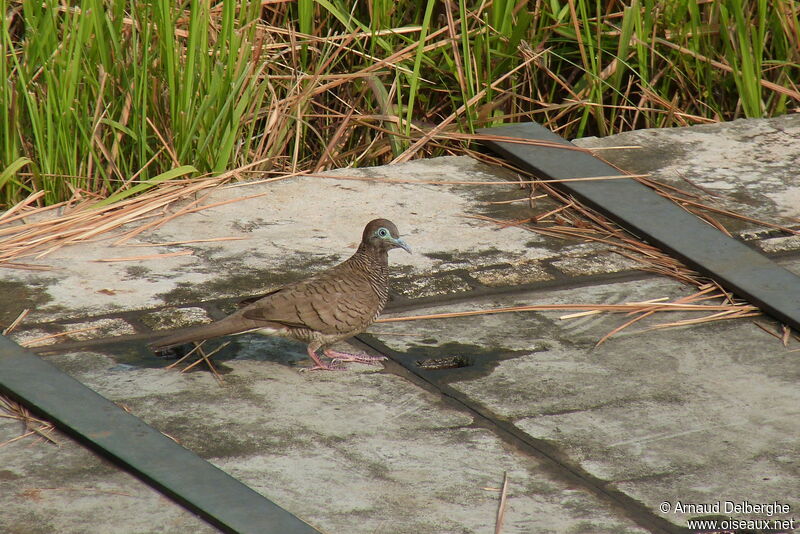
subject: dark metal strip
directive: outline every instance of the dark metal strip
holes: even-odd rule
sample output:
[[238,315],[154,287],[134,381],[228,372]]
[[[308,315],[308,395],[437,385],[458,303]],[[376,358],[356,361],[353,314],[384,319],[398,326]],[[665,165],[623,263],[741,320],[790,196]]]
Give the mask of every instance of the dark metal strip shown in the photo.
[[312,534],[318,531],[229,475],[178,444],[34,354],[0,336],[0,392],[14,398],[58,425],[63,430],[102,455],[120,464],[152,486],[213,525],[228,533],[277,534]]
[[[564,182],[556,184],[590,207],[602,213],[634,234],[678,258],[691,268],[715,280],[725,287],[780,321],[800,330],[800,278],[741,242],[727,236],[633,179],[614,179],[612,180]],[[540,177],[553,179],[618,175],[618,170],[586,152],[492,140],[483,143],[521,168],[531,171]],[[573,146],[568,142],[535,122],[518,124],[480,130],[481,134],[537,140]]]

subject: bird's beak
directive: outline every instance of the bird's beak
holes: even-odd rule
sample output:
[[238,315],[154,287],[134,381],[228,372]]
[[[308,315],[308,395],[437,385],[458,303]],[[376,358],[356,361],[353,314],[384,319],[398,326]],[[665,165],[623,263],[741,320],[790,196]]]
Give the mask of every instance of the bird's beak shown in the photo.
[[400,238],[395,238],[394,240],[393,238],[393,243],[398,247],[402,248],[410,254],[412,253],[412,251],[408,244],[402,239]]

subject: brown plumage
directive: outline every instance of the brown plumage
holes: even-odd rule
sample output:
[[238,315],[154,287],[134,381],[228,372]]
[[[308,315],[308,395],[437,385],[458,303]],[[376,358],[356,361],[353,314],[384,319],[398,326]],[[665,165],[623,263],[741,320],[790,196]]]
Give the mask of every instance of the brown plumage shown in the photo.
[[[222,336],[249,332],[291,338],[307,343],[307,351],[315,365],[314,369],[332,369],[330,365],[324,363],[315,352],[320,348],[363,332],[378,316],[388,301],[388,251],[393,248],[402,248],[410,253],[410,248],[399,236],[396,226],[387,219],[376,219],[366,225],[358,250],[344,262],[304,280],[290,284],[270,293],[223,319],[210,324],[191,327],[180,330],[151,344],[153,350],[161,350],[177,345]],[[355,361],[367,363],[375,359],[365,356],[356,356],[325,349],[326,356],[339,361]]]

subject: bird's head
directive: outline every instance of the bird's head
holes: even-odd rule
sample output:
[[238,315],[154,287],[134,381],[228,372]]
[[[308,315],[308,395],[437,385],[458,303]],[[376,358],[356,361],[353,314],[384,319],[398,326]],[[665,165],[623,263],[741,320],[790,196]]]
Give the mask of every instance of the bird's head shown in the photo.
[[366,246],[374,250],[382,251],[387,251],[394,248],[402,248],[411,254],[411,249],[400,236],[396,226],[390,221],[386,219],[375,219],[368,223],[364,230],[362,238],[362,246]]

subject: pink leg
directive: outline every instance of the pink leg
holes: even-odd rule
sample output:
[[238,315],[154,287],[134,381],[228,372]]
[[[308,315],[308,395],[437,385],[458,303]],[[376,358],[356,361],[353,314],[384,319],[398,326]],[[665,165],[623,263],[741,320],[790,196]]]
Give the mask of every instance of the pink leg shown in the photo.
[[315,350],[309,345],[307,349],[307,353],[314,363],[314,366],[303,370],[307,371],[322,370],[342,370],[345,368],[342,366],[337,366],[334,361],[330,364],[326,364],[320,359]]
[[353,354],[336,351],[329,349],[324,349],[324,354],[334,362],[351,362],[369,364],[376,364],[381,361],[386,360],[386,357],[382,356],[371,356],[364,354]]

